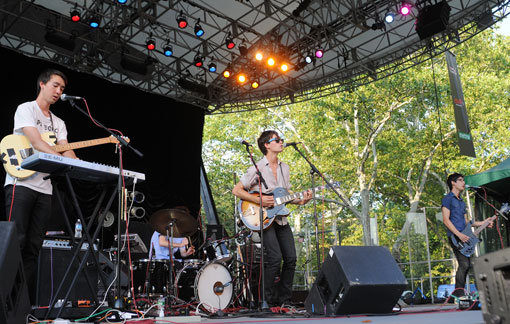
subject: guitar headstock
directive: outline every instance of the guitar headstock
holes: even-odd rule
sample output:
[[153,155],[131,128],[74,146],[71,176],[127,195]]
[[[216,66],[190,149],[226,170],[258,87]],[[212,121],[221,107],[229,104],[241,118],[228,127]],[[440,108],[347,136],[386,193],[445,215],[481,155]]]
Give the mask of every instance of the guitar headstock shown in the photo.
[[[109,142],[111,143],[118,144],[119,142],[117,138],[115,136],[111,135],[109,138]],[[130,141],[130,139],[128,137],[124,136],[122,136],[122,139],[129,143]]]

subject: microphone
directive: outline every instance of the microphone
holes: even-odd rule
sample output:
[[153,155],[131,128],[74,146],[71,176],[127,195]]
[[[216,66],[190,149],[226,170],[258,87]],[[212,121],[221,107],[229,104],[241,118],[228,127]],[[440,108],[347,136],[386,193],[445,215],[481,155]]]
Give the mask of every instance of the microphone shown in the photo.
[[244,145],[249,146],[254,146],[248,142],[244,140],[240,140],[239,142]]
[[478,186],[474,186],[468,185],[466,183],[465,188],[466,189],[479,189],[482,187]]
[[297,146],[295,145],[300,144],[303,142],[287,142],[289,143],[284,143],[284,147],[293,146]]
[[64,93],[65,94],[62,94],[60,98],[62,101],[75,100],[80,100],[84,98],[77,96],[71,96]]
[[214,287],[214,292],[217,293],[222,293],[224,290],[224,288],[230,286],[232,283],[232,281],[230,281],[226,283],[218,286]]

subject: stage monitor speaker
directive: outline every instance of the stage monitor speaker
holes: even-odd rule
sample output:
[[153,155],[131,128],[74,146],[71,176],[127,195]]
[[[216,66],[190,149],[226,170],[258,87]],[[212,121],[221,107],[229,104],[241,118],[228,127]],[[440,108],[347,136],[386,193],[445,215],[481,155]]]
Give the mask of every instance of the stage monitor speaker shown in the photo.
[[[74,253],[71,249],[47,247],[43,247],[40,252],[39,258],[38,281],[38,287],[36,303],[41,306],[48,306],[54,294],[60,285]],[[92,302],[97,298],[98,282],[98,272],[93,257],[89,254],[87,261],[74,286],[69,296],[69,301],[88,300]],[[78,269],[80,261],[76,258],[57,298],[63,299],[72,282],[73,277]],[[85,271],[90,279],[91,288],[87,282]],[[79,255],[82,259],[86,250],[81,250]]]
[[330,250],[328,255],[323,264],[316,281],[305,303],[305,307],[309,313],[333,315],[354,314],[379,314],[391,312],[403,292],[407,287],[407,281],[387,248],[378,246],[334,246]]
[[482,312],[485,323],[510,324],[510,247],[502,250],[486,254],[474,259],[473,266],[478,290],[482,307]]
[[31,309],[28,293],[28,289],[24,274],[15,223],[13,222],[0,222],[0,278],[2,278],[0,281],[0,323],[25,323],[27,314],[29,314]]

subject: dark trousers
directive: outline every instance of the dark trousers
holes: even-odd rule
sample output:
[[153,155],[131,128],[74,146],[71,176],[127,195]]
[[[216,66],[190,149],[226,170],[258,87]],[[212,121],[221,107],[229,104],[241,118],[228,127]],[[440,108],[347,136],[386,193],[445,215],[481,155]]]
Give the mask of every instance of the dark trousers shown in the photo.
[[265,290],[265,299],[269,304],[278,305],[285,303],[290,303],[292,292],[293,279],[296,266],[296,253],[294,239],[291,228],[288,224],[283,226],[279,225],[274,221],[271,227],[264,231],[264,246],[266,253],[264,278]]
[[466,283],[466,278],[471,266],[470,258],[465,256],[456,248],[449,237],[449,243],[453,250],[455,256],[458,262],[458,268],[456,273],[455,282],[455,290],[453,294],[456,296],[464,296],[464,290]]
[[[27,281],[31,303],[34,305],[36,297],[37,283],[37,263],[40,249],[41,249],[47,226],[51,213],[51,195],[43,194],[28,188],[19,185],[15,187],[14,199],[12,208],[11,221],[15,221],[23,263],[25,276]],[[8,219],[11,207],[12,193],[13,185],[5,186],[6,219]]]

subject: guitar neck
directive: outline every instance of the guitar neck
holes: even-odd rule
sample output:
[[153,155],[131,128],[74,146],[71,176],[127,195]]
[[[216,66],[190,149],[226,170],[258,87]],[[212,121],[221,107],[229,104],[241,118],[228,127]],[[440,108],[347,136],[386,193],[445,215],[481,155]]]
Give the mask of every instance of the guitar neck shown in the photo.
[[[307,190],[300,192],[284,196],[279,198],[282,204],[289,202],[297,198],[301,198]],[[314,191],[319,191],[324,189],[327,187],[324,185],[322,186],[321,186],[314,188]]]
[[484,223],[475,230],[473,232],[474,235],[478,236],[479,233],[489,225],[491,219],[487,219]]
[[111,139],[108,137],[104,138],[95,139],[77,142],[66,144],[62,144],[56,145],[52,147],[58,153],[70,150],[81,148],[104,144],[111,142]]

